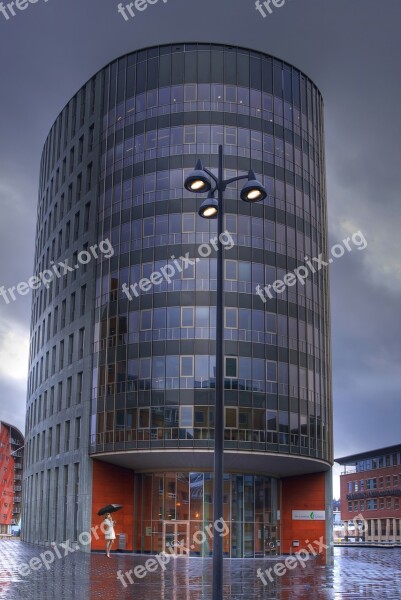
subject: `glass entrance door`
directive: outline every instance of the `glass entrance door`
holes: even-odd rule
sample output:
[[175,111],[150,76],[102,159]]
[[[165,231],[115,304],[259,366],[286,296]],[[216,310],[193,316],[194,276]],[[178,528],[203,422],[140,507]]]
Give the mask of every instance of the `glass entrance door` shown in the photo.
[[264,540],[265,556],[277,556],[278,552],[277,545],[277,537],[276,526],[266,525],[264,527]]
[[190,552],[189,531],[189,521],[163,521],[163,551],[177,556],[181,555],[185,555],[189,556]]

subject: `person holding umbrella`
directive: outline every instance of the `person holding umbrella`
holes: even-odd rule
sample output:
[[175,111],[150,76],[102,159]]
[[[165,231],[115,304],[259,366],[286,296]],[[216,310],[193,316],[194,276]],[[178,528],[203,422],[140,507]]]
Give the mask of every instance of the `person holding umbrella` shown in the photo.
[[106,556],[110,558],[110,551],[114,541],[116,538],[115,530],[114,529],[115,521],[113,521],[110,513],[106,513],[103,523],[105,536],[106,546]]
[[111,513],[122,509],[124,507],[122,505],[114,504],[109,505],[105,506],[98,511],[98,516],[105,515],[102,525],[104,525],[102,529],[105,535],[106,547],[106,556],[110,558],[110,551],[114,541],[116,538],[115,530],[114,529],[115,521],[112,520]]

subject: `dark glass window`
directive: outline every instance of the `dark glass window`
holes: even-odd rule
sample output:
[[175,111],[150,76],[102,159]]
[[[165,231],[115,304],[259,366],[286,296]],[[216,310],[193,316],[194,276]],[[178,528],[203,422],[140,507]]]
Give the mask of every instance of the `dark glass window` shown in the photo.
[[237,328],[238,326],[238,309],[236,308],[226,308],[225,311],[225,327],[230,328]]
[[143,330],[147,330],[152,328],[152,310],[142,310],[141,313],[141,329]]
[[125,91],[126,68],[120,69],[118,73],[117,94],[117,103],[124,101]]
[[145,379],[150,377],[150,358],[141,358],[140,360],[140,364],[139,375],[140,379]]
[[250,282],[252,281],[251,270],[251,263],[245,262],[240,261],[239,263],[238,261],[238,277],[239,281],[244,282]]
[[272,63],[271,59],[262,59],[262,87],[263,91],[269,93],[273,93],[273,86],[272,67]]
[[184,82],[185,67],[184,62],[184,54],[181,52],[176,52],[171,56],[172,64],[172,70],[171,81],[173,85],[185,83]]
[[199,327],[208,327],[209,325],[209,311],[210,311],[209,307],[196,307],[196,326]]
[[210,84],[210,52],[206,51],[204,52],[199,52],[197,57],[198,59],[198,82],[201,84]]
[[275,411],[267,411],[267,430],[270,431],[277,431],[277,412]]
[[293,71],[293,101],[295,105],[295,106],[300,107],[300,76],[298,71],[294,70]]
[[283,71],[282,64],[278,61],[274,60],[274,95],[279,98],[282,98],[283,92]]
[[148,217],[143,220],[143,235],[144,237],[153,236],[154,234],[154,217]]
[[238,374],[238,365],[237,367],[238,359],[235,357],[226,357],[225,360],[225,376],[231,378],[237,378]]
[[[224,82],[227,84],[232,84],[232,86],[235,86],[237,82],[237,56],[235,51],[231,51],[224,50]],[[228,100],[227,101],[234,102],[237,100]]]
[[160,215],[156,217],[156,235],[164,235],[168,233],[168,215]]
[[234,280],[238,279],[238,273],[237,271],[238,265],[237,261],[231,260],[226,260],[225,263],[225,278],[228,280]]
[[277,362],[275,361],[269,361],[268,359],[267,364],[267,380],[270,381],[276,382],[277,380]]
[[[185,82],[197,82],[197,54],[194,52],[186,52],[184,56],[185,56]],[[197,98],[189,97],[185,100],[189,101],[191,100],[195,100]]]
[[181,310],[181,326],[184,327],[193,327],[194,325],[194,308],[192,307],[182,307]]
[[159,85],[160,87],[167,86],[171,85],[171,54],[166,54],[161,56],[160,57],[160,64]]
[[146,89],[146,77],[147,63],[148,62],[144,61],[137,64],[137,71],[136,92],[138,94],[143,93]]
[[291,75],[291,68],[286,65],[285,65],[283,70],[284,88],[284,99],[288,102],[292,102],[292,96]]
[[153,319],[153,329],[162,329],[166,328],[166,308],[158,308],[154,310]]
[[167,356],[166,359],[166,376],[170,378],[177,377],[179,377],[179,357],[177,356]]
[[195,377],[198,382],[198,387],[203,387],[202,383],[205,383],[209,378],[209,356],[199,355],[195,357]]
[[224,67],[223,58],[224,60],[224,55],[222,51],[212,51],[211,54],[211,71],[210,78],[211,82],[222,83],[224,79],[223,73]]
[[249,87],[250,77],[250,64],[249,55],[241,52],[237,56],[237,67],[238,85],[240,86]]
[[178,307],[168,307],[167,310],[167,328],[173,328],[180,327],[180,308]]
[[250,85],[252,89],[258,90],[262,90],[262,79],[261,66],[261,62],[260,58],[252,57],[250,59]]
[[152,378],[164,378],[165,376],[165,357],[157,357],[157,356],[152,358]]
[[265,320],[263,311],[255,310],[253,311],[252,312],[252,328],[255,332],[256,331],[264,332],[265,328],[265,324],[264,322]]
[[195,231],[195,215],[193,214],[187,213],[182,215],[182,231],[185,233],[191,233]]
[[194,357],[192,356],[181,356],[180,358],[181,372],[181,377],[192,377],[194,374]]
[[250,310],[248,309],[239,309],[239,329],[241,329],[249,331],[252,329],[252,314]]
[[148,77],[147,88],[150,90],[156,89],[158,85],[159,67],[159,60],[158,58],[154,58],[150,60],[149,60],[147,64],[148,64]]

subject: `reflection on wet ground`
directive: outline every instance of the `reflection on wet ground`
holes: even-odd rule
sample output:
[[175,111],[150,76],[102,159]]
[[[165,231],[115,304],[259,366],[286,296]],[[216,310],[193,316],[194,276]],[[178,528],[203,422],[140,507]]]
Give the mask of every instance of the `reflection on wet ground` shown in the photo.
[[[130,584],[125,576],[126,588],[117,578],[117,571],[126,572],[138,565],[144,565],[149,558],[144,556],[115,554],[109,559],[99,554],[70,553],[61,559],[56,558],[48,570],[43,566],[23,577],[18,571],[17,566],[39,556],[46,549],[17,541],[0,540],[0,598],[7,600],[107,600],[136,598],[142,600],[211,600],[212,560],[181,557],[171,559],[164,569],[158,563],[151,565],[155,572],[149,572],[141,579],[131,574],[134,583]],[[326,600],[375,599],[401,600],[401,549],[335,548],[334,566],[326,567],[317,559],[308,561],[304,568],[298,563],[296,567],[278,576],[271,570],[269,576],[264,575],[266,586],[257,574],[273,568],[280,559],[238,559],[224,560],[225,577],[224,600],[301,600],[318,599]]]

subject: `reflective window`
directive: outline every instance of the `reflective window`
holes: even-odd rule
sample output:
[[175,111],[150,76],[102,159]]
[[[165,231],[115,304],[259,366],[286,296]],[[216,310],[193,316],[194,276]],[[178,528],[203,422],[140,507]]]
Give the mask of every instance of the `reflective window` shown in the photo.
[[226,308],[225,311],[225,327],[232,328],[237,328],[238,326],[238,309],[236,308]]
[[192,356],[181,356],[180,359],[180,365],[181,377],[192,377],[194,373],[194,357]]
[[194,327],[194,308],[192,307],[182,307],[181,310],[181,326],[184,327]]
[[235,378],[238,376],[237,371],[238,371],[237,367],[238,361],[237,357],[226,357],[225,360],[225,376],[231,378]]

